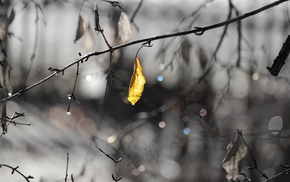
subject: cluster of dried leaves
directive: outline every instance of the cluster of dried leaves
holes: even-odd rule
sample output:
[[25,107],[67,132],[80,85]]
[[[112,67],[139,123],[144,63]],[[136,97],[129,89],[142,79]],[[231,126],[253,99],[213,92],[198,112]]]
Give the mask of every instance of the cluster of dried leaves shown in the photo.
[[[142,71],[143,69],[141,64],[137,56],[136,56],[134,64],[134,70],[131,79],[128,94],[128,100],[133,106],[141,97],[144,89],[144,85],[146,82],[145,76],[144,76]],[[117,40],[116,44],[122,44],[127,43],[131,39],[133,34],[131,22],[129,16],[123,11],[122,11],[119,18],[118,23],[118,29]],[[89,31],[90,31],[90,26],[86,25],[86,21],[84,19],[81,15],[79,15],[77,29],[74,42],[78,41],[84,35]],[[101,28],[99,18],[98,7],[96,3],[94,7],[95,21],[95,31],[103,33],[101,32],[105,31]],[[122,8],[121,4],[117,6],[115,1],[106,1],[104,2],[108,2],[112,4],[112,6]]]

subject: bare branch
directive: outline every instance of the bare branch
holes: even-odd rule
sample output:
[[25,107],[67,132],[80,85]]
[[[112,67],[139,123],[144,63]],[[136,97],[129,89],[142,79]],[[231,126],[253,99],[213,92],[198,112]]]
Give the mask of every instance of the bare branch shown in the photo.
[[14,172],[16,172],[22,176],[27,182],[30,182],[30,179],[34,179],[34,177],[30,175],[29,176],[25,176],[23,173],[18,170],[19,166],[15,167],[10,166],[6,164],[0,164],[0,169],[2,167],[6,167],[12,169],[12,173],[10,174],[14,174]]
[[237,22],[257,14],[273,7],[285,2],[290,1],[288,0],[280,0],[250,12],[238,17],[219,23],[204,27],[196,27],[190,30],[173,33],[145,38],[129,42],[124,44],[118,45],[108,49],[102,51],[89,53],[76,59],[76,60],[64,66],[53,73],[44,78],[37,82],[17,92],[10,96],[3,98],[0,102],[1,103],[5,101],[9,100],[15,97],[19,97],[25,92],[49,80],[58,74],[58,73],[63,72],[67,69],[80,62],[93,56],[97,56],[103,54],[119,49],[133,45],[146,42],[151,41],[159,40],[169,38],[186,35],[191,34],[201,35],[206,31],[218,28],[232,23]]

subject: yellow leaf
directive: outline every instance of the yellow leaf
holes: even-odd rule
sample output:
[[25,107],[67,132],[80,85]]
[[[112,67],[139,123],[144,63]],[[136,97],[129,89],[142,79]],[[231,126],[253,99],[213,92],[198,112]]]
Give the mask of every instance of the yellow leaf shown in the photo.
[[133,74],[131,78],[128,94],[128,100],[133,106],[141,97],[144,89],[144,85],[146,82],[145,76],[144,76],[142,71],[143,69],[138,58],[139,57],[136,57],[134,65],[134,69]]

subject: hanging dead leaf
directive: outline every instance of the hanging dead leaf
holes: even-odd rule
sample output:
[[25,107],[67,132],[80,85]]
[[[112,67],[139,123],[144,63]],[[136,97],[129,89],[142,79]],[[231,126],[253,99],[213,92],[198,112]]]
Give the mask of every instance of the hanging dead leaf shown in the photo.
[[11,96],[12,94],[12,88],[11,73],[11,69],[12,69],[9,64],[7,60],[8,59],[4,59],[1,63],[1,76],[0,80],[1,84],[2,87],[6,96]]
[[8,25],[12,23],[15,17],[15,12],[13,8],[12,8],[9,14],[7,19],[7,23]]
[[95,21],[95,30],[99,32],[101,31],[100,22],[99,24],[99,19],[98,6],[96,1],[94,7]]
[[205,51],[202,47],[199,47],[198,54],[199,61],[202,69],[204,69],[208,61],[208,58]]
[[126,13],[125,12],[121,12],[121,13],[118,23],[118,44],[121,44],[126,43],[131,39],[132,35],[132,29],[130,19]]
[[90,27],[90,26],[89,24],[85,31],[83,41],[83,47],[86,51],[87,52],[91,52],[93,50],[94,44],[94,36],[92,31]]
[[3,134],[7,133],[7,116],[6,105],[5,103],[2,109],[1,122],[1,127],[3,131]]
[[190,50],[192,46],[191,42],[187,39],[185,38],[182,43],[181,46],[181,54],[183,59],[188,66],[190,59]]
[[223,163],[223,167],[226,171],[227,173],[227,177],[228,181],[231,181],[236,179],[236,178],[240,173],[242,169],[243,165],[243,158],[246,156],[247,152],[247,146],[242,137],[241,133],[237,133],[237,138],[232,140],[227,147],[228,152],[227,153],[222,163]]
[[144,88],[144,84],[146,83],[146,79],[144,75],[143,74],[143,69],[139,60],[137,56],[134,63],[134,68],[132,77],[131,78],[128,94],[128,98],[127,98],[129,102],[133,105],[141,98]]
[[79,15],[78,22],[78,24],[75,38],[74,43],[83,36],[84,32],[85,32],[86,24],[84,20],[81,15]]

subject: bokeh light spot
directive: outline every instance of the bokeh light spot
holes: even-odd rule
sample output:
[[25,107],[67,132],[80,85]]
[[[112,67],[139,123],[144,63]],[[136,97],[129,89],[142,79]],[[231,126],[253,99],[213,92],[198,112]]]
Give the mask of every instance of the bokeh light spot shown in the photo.
[[163,77],[162,75],[158,75],[157,80],[160,82],[162,82],[164,78]]
[[258,80],[260,76],[259,73],[255,73],[257,72],[253,73],[252,78],[255,82],[256,81]]
[[138,168],[139,173],[140,172],[144,172],[146,168],[145,167],[144,165],[140,165]]
[[162,62],[159,66],[160,71],[161,70],[164,70],[165,68],[165,66]]
[[90,82],[88,81],[92,81],[92,76],[90,75],[86,75],[86,79],[85,77],[86,81]]
[[166,159],[160,162],[160,164],[159,171],[161,175],[168,179],[173,179],[177,177],[180,173],[181,170],[179,164],[173,160],[167,159]]
[[274,135],[280,134],[279,133],[281,130],[283,126],[283,120],[281,116],[273,116],[275,117],[271,118],[268,124],[268,128],[270,132]]
[[189,135],[190,131],[190,129],[189,128],[185,128],[184,127],[183,132],[185,135]]
[[133,171],[132,169],[132,173],[134,176],[138,176],[140,173],[140,171],[136,169],[134,169]]
[[113,136],[108,137],[107,141],[108,143],[112,143],[116,141],[117,140],[117,136],[115,135],[111,135]]
[[167,124],[163,121],[161,121],[160,120],[159,125],[160,128],[164,128],[166,125]]

